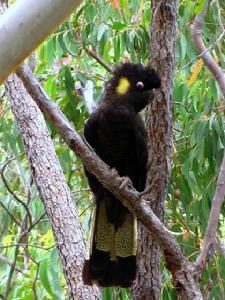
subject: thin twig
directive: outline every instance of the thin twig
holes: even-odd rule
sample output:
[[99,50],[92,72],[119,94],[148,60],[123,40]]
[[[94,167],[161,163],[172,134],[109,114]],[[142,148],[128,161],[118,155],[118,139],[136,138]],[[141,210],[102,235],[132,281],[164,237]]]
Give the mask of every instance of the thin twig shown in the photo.
[[97,52],[93,50],[86,47],[87,48],[84,48],[85,51],[101,65],[105,68],[108,72],[113,73],[113,69],[107,64],[106,64],[100,56],[98,56]]
[[80,218],[87,210],[88,210],[93,207],[94,207],[94,203],[92,203],[92,204],[85,208],[79,215]]
[[87,54],[96,60],[99,64],[105,68],[108,72],[113,73],[113,69],[98,55],[96,51],[93,50],[83,46],[82,40],[80,35],[79,32],[75,31],[77,32],[74,31],[74,36],[76,40],[77,40],[79,44],[81,49],[84,49]]
[[180,69],[174,73],[175,76],[179,75],[181,72],[195,61],[198,59],[203,57],[204,55],[205,54],[214,48],[214,47],[218,45],[219,41],[224,37],[225,33],[225,28],[223,31],[215,42],[212,43],[211,46],[210,46],[206,49],[202,50],[201,53],[192,59]]
[[22,233],[21,235],[22,237],[26,235],[40,222],[46,214],[46,212],[44,212],[37,220],[32,223],[28,229],[23,232]]
[[17,240],[18,242],[15,249],[13,262],[12,262],[10,270],[7,281],[6,285],[5,298],[6,300],[11,290],[12,281],[13,275],[16,267],[17,259],[19,254],[20,242],[22,238],[21,235],[22,231],[23,233],[24,227],[25,226],[26,226],[28,215],[27,211],[25,215],[25,216],[21,224],[19,237],[18,238]]
[[192,115],[185,105],[184,104],[180,102],[174,101],[174,105],[175,104],[179,105],[185,109],[189,116],[192,120],[194,119]]
[[217,0],[216,3],[217,9],[217,13],[218,11],[217,17],[221,31],[225,30],[224,29],[224,25],[221,19],[221,9],[219,5],[219,1]]
[[[4,263],[10,265],[8,266],[12,266],[12,264],[8,259],[8,258],[2,255],[0,255],[0,261]],[[15,267],[15,270],[18,272],[23,273],[23,270],[17,267]]]
[[82,193],[83,192],[89,192],[92,190],[89,188],[84,188],[84,189],[73,191],[71,192],[74,194]]
[[0,205],[12,219],[19,227],[21,225],[19,221],[18,219],[17,221],[17,219],[10,211],[0,200]]
[[39,270],[40,266],[40,263],[37,263],[37,267],[35,277],[33,282],[32,283],[32,290],[34,295],[34,299],[37,300],[38,300],[36,288],[36,284],[38,279]]
[[[225,98],[225,77],[224,70],[216,63],[211,54],[208,50],[206,53],[206,47],[204,43],[201,35],[201,31],[203,23],[204,18],[208,7],[208,0],[207,0],[201,12],[196,16],[194,24],[193,37],[196,48],[201,52],[205,52],[202,56],[202,60],[203,58],[204,62],[208,68],[215,77],[219,85],[224,96]],[[222,34],[223,34],[225,30],[224,30]]]
[[17,244],[4,245],[6,246],[0,245],[0,249],[2,249],[14,247],[20,246],[22,247],[26,247],[26,246],[35,248],[44,250],[48,251],[57,246],[55,244],[51,246],[47,247],[40,246],[40,245],[33,244],[21,243],[15,243]]
[[[224,201],[225,193],[225,151],[224,154],[219,173],[217,181],[216,190],[212,201],[212,205],[211,209],[207,228],[205,234],[202,248],[200,254],[195,263],[198,268],[203,271],[205,267],[210,253],[210,257],[213,253],[212,248],[215,244],[216,234],[221,208]],[[201,31],[203,22],[208,6],[208,0],[207,0],[201,12],[195,17],[193,36],[196,47],[202,54],[203,52],[202,58],[205,64],[209,69],[215,77],[221,89],[225,98],[225,77],[224,72],[221,68],[215,61],[210,53],[206,48],[201,35]]]
[[2,95],[0,97],[0,101],[3,101],[3,99],[6,95],[6,91],[4,91]]
[[31,225],[32,223],[32,217],[30,211],[28,207],[14,192],[10,187],[4,175],[4,173],[5,169],[10,162],[14,159],[16,158],[12,158],[10,159],[5,163],[0,171],[3,182],[8,192],[13,196],[15,200],[21,204],[25,209],[28,215],[28,218]]

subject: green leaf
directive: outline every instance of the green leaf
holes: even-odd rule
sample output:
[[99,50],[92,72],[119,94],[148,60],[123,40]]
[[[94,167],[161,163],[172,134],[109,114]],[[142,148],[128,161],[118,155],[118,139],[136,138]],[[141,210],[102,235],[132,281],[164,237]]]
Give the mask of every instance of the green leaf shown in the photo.
[[61,34],[58,37],[58,41],[64,53],[64,55],[69,54],[72,56],[76,56],[76,53],[72,51],[69,47],[69,40],[68,33],[66,32]]
[[68,94],[72,99],[73,101],[74,97],[74,84],[75,82],[71,74],[70,68],[68,67],[66,67],[65,70],[65,86]]
[[55,59],[55,44],[53,39],[50,39],[47,43],[47,53],[48,67],[51,67],[52,66]]
[[182,60],[184,59],[186,55],[187,45],[186,37],[181,33],[180,40],[181,48],[181,52]]
[[51,286],[48,276],[48,261],[47,259],[42,261],[41,260],[39,272],[40,278],[42,284],[46,290],[53,298],[53,299],[57,299],[57,298],[53,292]]
[[99,52],[98,50],[100,57],[104,57],[105,48],[107,41],[107,34],[105,31],[100,41],[99,46]]
[[126,25],[120,22],[114,22],[112,28],[113,30],[117,30],[118,31],[126,27]]
[[115,37],[113,41],[114,49],[114,59],[117,63],[118,62],[121,55],[120,50],[120,39],[119,37]]
[[205,3],[205,0],[198,0],[198,2],[195,6],[194,13],[195,11],[195,14],[201,13],[199,12],[202,10]]
[[101,24],[99,27],[97,37],[97,41],[100,41],[102,38],[104,34],[107,30],[108,28],[105,24]]

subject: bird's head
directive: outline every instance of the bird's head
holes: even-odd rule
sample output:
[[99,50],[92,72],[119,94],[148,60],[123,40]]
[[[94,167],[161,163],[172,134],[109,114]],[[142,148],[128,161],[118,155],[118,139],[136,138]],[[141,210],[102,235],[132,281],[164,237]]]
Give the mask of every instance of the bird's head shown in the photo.
[[124,63],[115,68],[113,76],[109,81],[106,88],[109,91],[107,99],[110,95],[114,103],[123,104],[127,106],[131,107],[137,112],[141,111],[149,102],[151,90],[155,88],[159,88],[161,81],[159,76],[154,69],[149,68],[140,64]]

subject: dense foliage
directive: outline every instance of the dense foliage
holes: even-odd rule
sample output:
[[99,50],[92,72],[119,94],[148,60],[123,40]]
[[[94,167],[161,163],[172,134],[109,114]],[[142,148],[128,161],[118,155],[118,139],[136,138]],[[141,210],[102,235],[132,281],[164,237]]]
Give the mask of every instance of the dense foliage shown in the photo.
[[[174,76],[174,129],[172,178],[165,210],[165,221],[170,230],[177,234],[177,239],[190,260],[194,260],[198,254],[208,219],[211,203],[215,188],[216,180],[225,145],[224,122],[224,100],[216,82],[204,65],[194,47],[190,31],[193,19],[205,1],[184,0],[179,3],[176,57],[176,72]],[[148,58],[149,28],[151,17],[150,2],[145,0],[97,1],[85,0],[76,12],[47,39],[36,51],[36,75],[48,94],[60,107],[81,134],[84,122],[88,115],[83,102],[74,91],[74,81],[80,81],[84,85],[87,80],[93,80],[95,88],[94,97],[98,101],[104,80],[111,75],[92,55],[94,51],[107,65],[112,66],[116,63],[128,60],[135,62],[147,63]],[[0,86],[0,167],[2,179],[0,183],[0,294],[4,295],[10,276],[12,276],[12,286],[8,299],[68,299],[66,285],[50,226],[34,184],[31,179],[29,168],[24,152],[24,148],[5,94],[4,86]],[[53,127],[49,124],[56,151],[69,185],[73,193],[84,228],[88,232],[92,203],[81,163],[57,135]],[[218,63],[224,68],[225,52],[225,43],[223,39],[218,40],[223,30],[222,25],[225,21],[225,10],[224,1],[211,1],[204,26],[204,39],[206,44],[211,47],[211,52]],[[216,252],[207,269],[201,282],[202,289],[209,292],[209,299],[222,299],[225,292],[225,258]],[[171,278],[162,261],[162,299],[175,299]],[[104,299],[130,299],[128,290],[106,289],[103,291]],[[224,238],[225,234],[224,207],[219,224],[218,236]],[[28,233],[20,238],[20,227],[22,221]],[[17,268],[10,275],[10,264],[15,263]],[[28,209],[30,217],[24,221],[24,216]]]

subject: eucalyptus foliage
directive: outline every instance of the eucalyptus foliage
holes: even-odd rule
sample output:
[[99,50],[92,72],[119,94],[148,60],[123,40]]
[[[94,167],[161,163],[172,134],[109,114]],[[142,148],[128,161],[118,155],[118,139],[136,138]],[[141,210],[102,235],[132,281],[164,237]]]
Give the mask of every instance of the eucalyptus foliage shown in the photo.
[[[174,128],[172,177],[165,209],[165,222],[170,230],[177,234],[177,239],[190,260],[196,259],[206,228],[217,177],[224,149],[225,140],[224,127],[224,100],[216,82],[202,62],[195,49],[191,35],[191,28],[194,17],[200,10],[205,1],[184,0],[179,2],[176,54],[176,71],[174,77]],[[135,62],[147,63],[149,54],[148,50],[151,14],[150,2],[145,0],[97,1],[85,0],[76,12],[49,37],[36,51],[36,75],[48,94],[60,107],[81,134],[84,123],[88,115],[83,102],[74,89],[74,81],[80,81],[84,86],[88,79],[94,82],[94,98],[98,101],[104,81],[111,76],[108,71],[92,57],[89,50],[95,51],[110,68],[117,63],[128,60]],[[44,209],[31,178],[21,139],[2,86],[0,90],[0,158],[1,174],[5,180],[0,180],[0,213],[1,217],[0,230],[0,258],[3,256],[13,263],[20,228],[17,223],[21,223],[25,214],[25,207],[15,199],[15,195],[22,201],[29,204],[33,222],[43,214]],[[20,242],[16,265],[22,272],[14,271],[12,286],[8,299],[36,299],[51,299],[68,299],[68,292],[50,226],[45,215],[29,233],[26,239]],[[52,125],[48,124],[55,144],[55,148],[69,185],[73,192],[86,235],[90,227],[90,217],[93,204],[81,163],[67,147],[56,133]],[[218,63],[224,68],[225,54],[225,44],[223,39],[217,41],[222,32],[220,24],[225,22],[225,10],[224,1],[211,1],[205,22],[203,31],[205,43],[212,47],[211,52]],[[225,258],[216,252],[210,262],[201,282],[202,290],[209,292],[209,299],[222,299],[225,293]],[[162,258],[162,299],[176,299],[169,272],[165,268]],[[129,291],[109,288],[103,290],[103,299],[131,299]],[[11,266],[0,259],[0,293],[4,295]],[[218,234],[223,240],[225,235],[224,206],[221,214]]]

